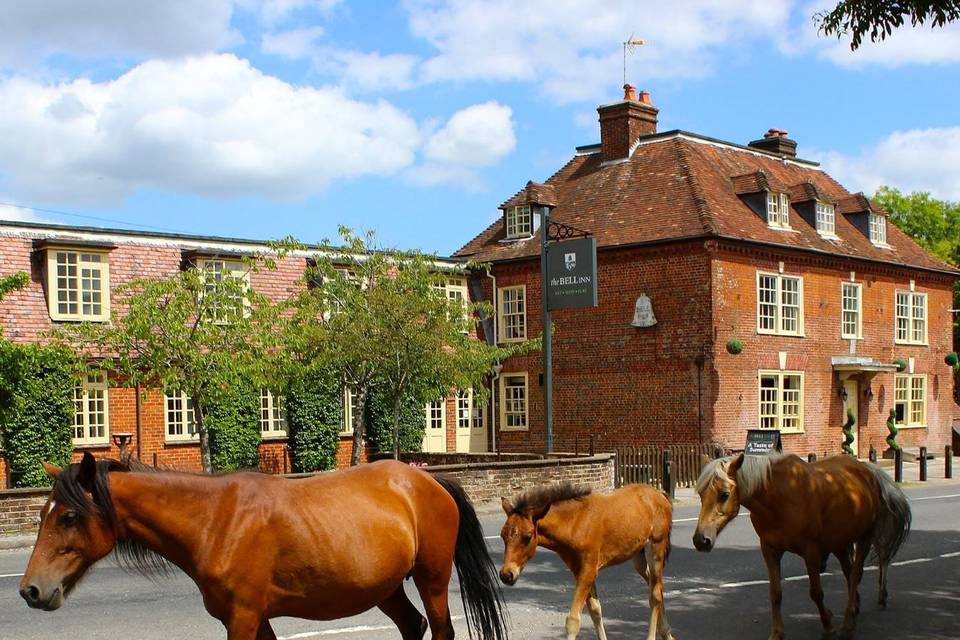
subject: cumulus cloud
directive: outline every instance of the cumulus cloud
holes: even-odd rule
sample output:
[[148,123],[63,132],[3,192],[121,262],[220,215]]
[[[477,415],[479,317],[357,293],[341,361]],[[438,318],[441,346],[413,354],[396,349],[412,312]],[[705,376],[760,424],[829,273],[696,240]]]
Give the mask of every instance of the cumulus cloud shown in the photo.
[[21,2],[0,2],[0,67],[36,64],[55,53],[88,57],[117,55],[141,58],[153,56],[168,57],[202,53],[223,49],[241,42],[241,35],[230,26],[235,0],[192,0],[188,2],[131,2],[127,0],[33,0]]
[[85,78],[48,86],[24,78],[0,79],[0,168],[6,189],[21,201],[35,200],[101,204],[116,202],[140,187],[185,192],[211,197],[258,196],[273,198],[298,198],[320,191],[332,180],[358,176],[389,174],[411,166],[423,141],[416,121],[385,101],[364,102],[351,99],[337,88],[296,87],[263,73],[233,55],[221,54],[174,61],[155,60],[139,65],[113,81],[97,83]]
[[342,0],[241,0],[244,5],[256,10],[262,22],[269,26],[283,22],[296,12],[308,9],[327,11],[342,3]]
[[311,56],[316,50],[316,42],[324,33],[323,27],[316,26],[273,33],[264,34],[261,45],[261,50],[265,53],[276,55],[292,59],[298,59]]
[[0,194],[0,221],[4,220],[9,221],[47,222],[47,220],[28,207],[22,207],[15,204],[11,203],[9,199]]
[[960,201],[960,175],[956,172],[960,164],[960,126],[942,128],[918,129],[894,132],[879,142],[855,154],[847,154],[836,152],[812,152],[811,156],[821,161],[825,170],[835,177],[849,189],[871,194],[881,185],[889,185],[905,191],[926,191],[939,198]]

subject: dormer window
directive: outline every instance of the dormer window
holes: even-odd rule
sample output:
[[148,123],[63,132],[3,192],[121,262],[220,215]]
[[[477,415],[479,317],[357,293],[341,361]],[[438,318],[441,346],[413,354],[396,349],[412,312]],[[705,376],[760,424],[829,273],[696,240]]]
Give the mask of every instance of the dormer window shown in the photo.
[[869,213],[869,234],[870,240],[874,245],[883,246],[887,246],[886,227],[886,218],[880,214]]
[[527,205],[508,207],[505,212],[506,224],[506,239],[514,239],[527,238],[533,235],[533,222],[531,206]]
[[789,217],[789,199],[786,193],[767,192],[767,219],[769,227],[780,228],[790,228]]
[[827,236],[836,236],[835,219],[835,210],[834,205],[818,201],[815,203],[816,228],[818,233]]

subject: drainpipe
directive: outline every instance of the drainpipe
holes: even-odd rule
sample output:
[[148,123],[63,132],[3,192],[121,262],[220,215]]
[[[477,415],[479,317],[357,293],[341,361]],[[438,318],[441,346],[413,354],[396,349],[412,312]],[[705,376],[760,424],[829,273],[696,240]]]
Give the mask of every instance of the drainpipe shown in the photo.
[[139,382],[135,384],[135,420],[136,442],[136,456],[138,461],[141,460],[141,445],[142,441],[141,436],[141,423],[142,419],[141,414],[141,391],[140,384]]
[[704,439],[704,433],[702,399],[702,383],[705,360],[704,354],[700,352],[694,359],[698,372],[697,380],[698,400],[697,406],[698,412],[698,432],[699,442],[703,445]]
[[[498,389],[498,380],[503,365],[494,365],[494,371],[491,381],[491,414],[490,419],[491,429],[492,451],[498,452],[496,400]],[[496,277],[492,274],[489,265],[486,269],[486,275],[492,282],[492,294],[493,316],[492,320],[493,334],[493,342],[495,345],[498,337],[498,328],[497,323],[498,319],[497,296]]]

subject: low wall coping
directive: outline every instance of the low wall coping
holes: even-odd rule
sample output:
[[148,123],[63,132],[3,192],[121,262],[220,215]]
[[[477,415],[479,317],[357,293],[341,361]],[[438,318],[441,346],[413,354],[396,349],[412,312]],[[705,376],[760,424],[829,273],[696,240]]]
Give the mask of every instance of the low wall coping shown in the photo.
[[430,473],[456,472],[454,471],[531,467],[545,467],[569,465],[583,465],[607,462],[615,457],[614,452],[581,457],[563,457],[529,460],[489,461],[461,464],[418,467]]
[[51,488],[49,487],[43,488],[29,487],[27,488],[15,488],[0,490],[0,499],[6,498],[27,497],[45,497],[50,494]]

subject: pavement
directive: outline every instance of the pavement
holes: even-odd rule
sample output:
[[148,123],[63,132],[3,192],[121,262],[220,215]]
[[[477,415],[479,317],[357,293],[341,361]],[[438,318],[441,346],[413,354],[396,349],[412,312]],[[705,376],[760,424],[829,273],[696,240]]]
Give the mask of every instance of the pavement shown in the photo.
[[[124,572],[108,560],[96,565],[61,610],[49,613],[29,610],[17,595],[17,585],[30,553],[28,549],[0,551],[0,637],[4,640],[36,640],[68,637],[80,640],[111,640],[133,636],[139,640],[224,639],[224,627],[205,613],[197,588],[183,574],[155,582]],[[868,568],[861,590],[863,602],[858,638],[943,639],[960,637],[956,614],[960,603],[960,482],[933,481],[905,486],[914,514],[913,532],[890,570],[890,606],[883,612],[876,605],[876,570]],[[749,518],[742,514],[727,527],[710,555],[694,552],[691,539],[699,507],[681,502],[674,510],[673,550],[666,572],[666,607],[677,639],[762,640],[769,636],[769,611],[766,573]],[[563,636],[564,620],[572,592],[572,577],[554,553],[540,550],[514,587],[505,589],[513,640],[552,640]],[[646,633],[649,616],[646,587],[628,564],[606,569],[597,581],[609,640],[632,640]],[[399,634],[383,615],[375,610],[351,618],[324,622],[285,618],[272,621],[280,640],[304,640],[338,635],[345,639],[395,640]],[[820,638],[819,619],[807,593],[806,576],[799,558],[789,555],[784,558],[784,620],[789,638]],[[844,582],[836,561],[832,559],[823,580],[827,603],[839,616],[845,604]],[[502,513],[487,512],[481,519],[493,558],[499,566],[503,549],[498,534],[503,522]],[[466,637],[456,580],[451,585],[452,611],[457,632]],[[595,638],[589,618],[585,613],[580,638]],[[412,601],[420,606],[411,584],[407,585]],[[680,491],[682,500],[692,497]]]

